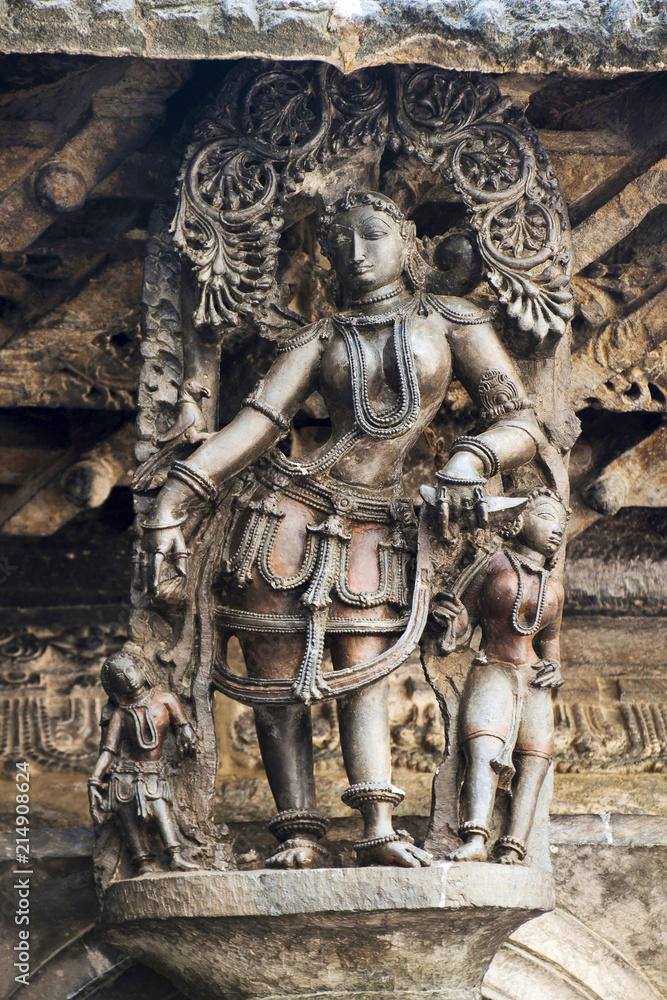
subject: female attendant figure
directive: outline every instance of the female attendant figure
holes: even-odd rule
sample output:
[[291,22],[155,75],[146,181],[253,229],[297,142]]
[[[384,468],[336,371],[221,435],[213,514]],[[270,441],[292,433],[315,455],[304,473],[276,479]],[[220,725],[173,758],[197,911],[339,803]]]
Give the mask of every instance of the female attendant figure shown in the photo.
[[172,811],[171,785],[163,758],[164,742],[171,728],[177,733],[177,747],[181,753],[194,753],[197,737],[178,698],[170,692],[159,691],[151,686],[136,657],[126,652],[119,652],[109,657],[102,667],[101,682],[110,700],[102,715],[102,743],[100,755],[88,783],[91,816],[96,824],[104,821],[104,813],[114,813],[122,825],[137,875],[154,872],[153,857],[146,840],[146,827],[151,821],[159,831],[172,871],[196,870],[200,866],[184,858]]
[[562,686],[559,639],[564,596],[562,584],[551,576],[548,566],[561,547],[569,512],[560,497],[544,487],[531,492],[526,510],[502,532],[509,541],[474,582],[463,597],[465,609],[459,617],[458,631],[469,631],[472,624],[482,626],[481,649],[466,678],[459,714],[459,739],[465,753],[466,769],[462,793],[460,835],[465,842],[448,856],[450,860],[486,860],[494,802],[499,781],[512,791],[505,832],[498,841],[500,863],[518,863],[525,858],[539,793],[552,760],[554,737],[552,690]]
[[[326,852],[319,843],[328,823],[316,810],[309,702],[329,695],[321,670],[325,642],[329,647],[335,671],[350,668],[386,651],[405,627],[412,583],[410,572],[415,535],[413,502],[402,495],[401,475],[404,458],[439,409],[455,372],[491,425],[480,436],[459,438],[441,475],[452,518],[471,508],[484,518],[483,487],[488,477],[531,461],[541,434],[511,361],[484,313],[464,299],[420,294],[421,260],[416,249],[414,227],[393,202],[381,194],[351,191],[322,214],[319,239],[341,287],[347,308],[300,331],[280,346],[278,357],[235,418],[183,462],[176,462],[144,526],[142,566],[147,588],[158,589],[163,560],[172,559],[179,572],[185,572],[187,552],[181,528],[193,499],[216,501],[221,484],[251,467],[245,491],[238,497],[225,551],[225,605],[217,615],[222,632],[240,637],[249,679],[293,679],[293,705],[255,705],[257,733],[268,779],[279,811],[270,826],[281,844],[267,863],[280,868],[317,866]],[[429,856],[392,828],[391,813],[404,794],[392,784],[386,680],[379,680],[338,699],[341,745],[350,785],[342,799],[362,814],[365,834],[356,847],[359,863],[416,867],[429,863]],[[288,430],[295,413],[315,389],[323,396],[333,425],[329,441],[308,457],[291,461],[273,446]]]

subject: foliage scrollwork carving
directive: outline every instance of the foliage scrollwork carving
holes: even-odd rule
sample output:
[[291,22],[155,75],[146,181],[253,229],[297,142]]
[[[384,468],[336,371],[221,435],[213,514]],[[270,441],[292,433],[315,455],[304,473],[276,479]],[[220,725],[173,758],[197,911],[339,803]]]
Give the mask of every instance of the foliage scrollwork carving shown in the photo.
[[307,174],[346,149],[370,146],[416,157],[454,187],[466,206],[487,277],[505,307],[513,350],[533,357],[552,354],[573,313],[569,276],[569,227],[559,187],[538,138],[521,113],[502,97],[495,83],[480,76],[425,67],[367,70],[347,76],[328,66],[299,68],[251,65],[234,77],[197,131],[182,173],[179,206],[172,228],[175,243],[193,263],[199,287],[199,302],[194,315],[195,325],[209,324],[218,330],[237,325],[241,315],[253,312],[258,326],[279,292],[275,281],[284,203],[303,187]]

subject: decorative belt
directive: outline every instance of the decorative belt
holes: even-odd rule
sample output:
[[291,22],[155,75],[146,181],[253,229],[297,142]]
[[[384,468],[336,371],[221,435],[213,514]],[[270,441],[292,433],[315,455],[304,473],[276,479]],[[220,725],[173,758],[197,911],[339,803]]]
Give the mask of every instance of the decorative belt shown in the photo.
[[[431,553],[426,511],[423,507],[420,515],[415,577],[410,614],[404,631],[390,648],[369,660],[345,669],[323,673],[322,658],[328,613],[328,596],[333,584],[331,571],[322,573],[320,578],[312,580],[301,600],[308,610],[306,621],[307,648],[295,680],[241,677],[230,671],[222,649],[219,653],[212,680],[215,687],[231,697],[246,704],[287,704],[304,703],[344,696],[386,676],[403,663],[416,647],[426,624],[428,615],[431,577]],[[328,562],[328,543],[334,544],[341,540],[338,526],[331,523],[339,519],[332,514],[318,529],[323,535],[322,570]],[[339,563],[339,556],[331,562]]]
[[163,761],[135,761],[125,758],[120,758],[113,763],[110,769],[110,773],[115,774],[123,774],[146,775],[153,774],[163,778],[165,772],[165,767]]
[[[134,801],[140,818],[147,820],[151,817],[151,803],[159,800],[171,802],[171,791],[169,781],[165,776],[165,770],[163,762],[135,762],[124,757],[114,762],[111,769],[108,796],[108,809],[114,812]],[[154,782],[147,783],[146,778],[151,776],[155,778]],[[131,776],[129,783],[124,776]]]
[[[263,633],[299,633],[307,631],[309,617],[306,613],[300,614],[260,613],[220,606],[215,612],[216,622],[234,632]],[[366,634],[403,632],[409,620],[407,615],[399,618],[373,619],[375,618],[333,616],[329,615],[326,621],[326,633],[349,634],[359,633]]]
[[325,514],[335,513],[353,520],[368,520],[381,523],[396,523],[404,525],[416,522],[413,501],[401,495],[402,485],[398,484],[385,488],[377,489],[356,484],[346,484],[324,473],[314,476],[290,477],[275,466],[264,474],[258,469],[260,481],[285,495]]

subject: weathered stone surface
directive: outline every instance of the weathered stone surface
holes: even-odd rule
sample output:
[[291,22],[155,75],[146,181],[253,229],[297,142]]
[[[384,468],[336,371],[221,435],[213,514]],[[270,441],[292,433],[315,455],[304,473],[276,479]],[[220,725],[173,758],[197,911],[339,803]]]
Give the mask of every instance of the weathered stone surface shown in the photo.
[[129,486],[134,468],[133,449],[135,435],[133,421],[128,421],[108,437],[84,453],[63,471],[40,489],[21,507],[2,524],[3,533],[13,535],[47,536],[53,534],[85,508],[89,509],[99,507],[107,500],[113,487],[117,485]]
[[115,883],[104,892],[101,920],[107,925],[128,923],[146,918],[160,920],[190,916],[206,918],[279,916],[293,914],[400,910],[451,909],[486,906],[521,909],[526,904],[538,909],[549,909],[554,904],[550,877],[531,868],[480,864],[439,863],[429,868],[409,870],[383,867],[283,871],[175,873],[158,876],[147,876]]
[[381,998],[389,994],[407,1000],[430,997],[442,1000],[473,1000],[480,997],[479,987],[490,958],[513,929],[539,911],[554,907],[550,878],[531,869],[484,865],[443,865],[417,870],[383,868],[150,876],[113,884],[103,895],[102,921],[104,937],[171,978],[190,997],[200,1000],[237,1000],[261,997]]
[[[572,557],[568,566],[566,583],[569,607],[574,612],[591,614],[610,613],[626,615],[629,632],[635,633],[632,615],[664,616],[667,611],[665,556],[665,522],[664,508],[630,507],[621,509],[612,519],[601,519],[597,512],[590,511],[589,523],[591,527],[572,540]],[[599,578],[599,567],[605,561],[604,579]],[[595,635],[597,623],[591,621],[591,630]],[[654,626],[645,623],[649,635]],[[579,525],[583,518],[577,513]]]
[[601,514],[615,514],[622,506],[656,507],[663,506],[667,489],[667,427],[661,427],[607,466],[602,474],[591,479],[582,490],[588,505]]
[[[481,991],[485,1000],[590,1000],[591,995],[602,1000],[617,1000],[622,986],[622,999],[655,1000],[657,990],[667,990],[667,962],[663,944],[666,905],[665,850],[667,835],[664,817],[615,815],[606,816],[586,815],[552,817],[552,838],[558,910],[523,924],[500,949],[485,978]],[[34,885],[34,912],[52,914],[47,897],[62,899],[63,885],[67,896],[57,915],[57,951],[37,953],[44,964],[23,993],[27,1000],[53,1000],[61,995],[64,984],[72,992],[95,989],[104,1000],[182,1000],[171,985],[152,971],[85,932],[86,921],[92,922],[95,910],[90,869],[93,838],[90,828],[56,831],[36,831],[32,836],[32,851],[35,862],[48,876]],[[11,868],[14,848],[13,834],[0,834],[0,862]]]
[[20,178],[21,183],[14,185],[0,204],[1,248],[4,252],[25,250],[59,215],[82,208],[90,191],[134,150],[145,145],[165,113],[164,100],[184,84],[190,70],[187,62],[173,63],[145,61],[133,61],[119,80],[98,90],[92,96],[89,116],[51,158],[46,158],[32,175]]
[[[656,831],[656,847],[645,846],[644,838],[651,839],[650,821],[645,825],[643,816],[627,816],[622,819],[611,815],[610,823],[614,844],[585,846],[581,844],[557,845],[554,862],[559,908],[569,913],[586,931],[579,936],[577,949],[582,956],[588,953],[591,972],[604,987],[599,990],[599,996],[617,999],[662,996],[667,995],[667,956],[664,945],[667,916],[667,848],[664,843],[664,817],[653,817],[653,824],[663,823],[663,832]],[[621,956],[638,971],[644,973],[636,978],[636,986],[619,990],[630,970],[617,964]],[[614,834],[622,823],[628,835],[633,824],[635,829],[628,846],[618,846]],[[574,973],[576,966],[575,949],[571,949],[572,957],[569,967]],[[557,933],[552,938],[552,948],[557,948]],[[594,985],[594,980],[582,976],[582,981]]]
[[582,72],[607,72],[662,68],[664,63],[667,34],[662,9],[644,0],[603,0],[599,3],[524,3],[520,0],[469,0],[456,6],[441,0],[391,0],[381,3],[371,0],[228,0],[180,4],[124,2],[110,0],[101,5],[88,0],[62,0],[57,5],[23,0],[5,11],[1,38],[4,51],[97,53],[103,55],[138,54],[155,57],[235,57],[250,54],[272,58],[322,58],[347,70],[386,61],[427,61],[453,68],[492,71],[550,72],[558,68]]
[[[99,719],[105,698],[96,683],[103,658],[120,647],[124,633],[124,626],[118,622],[105,627],[5,630],[0,647],[0,755],[8,764],[10,760],[26,760],[35,765],[33,777],[37,778],[38,770],[71,772],[77,770],[85,772],[89,769],[99,742]],[[63,805],[60,791],[55,786],[51,806]]]
[[[69,857],[64,857],[55,851],[49,856],[39,858],[29,878],[32,904],[30,915],[30,951],[32,968],[36,970],[38,966],[51,960],[68,941],[89,931],[95,919],[95,895],[89,847],[87,852],[72,858],[73,851],[67,846]],[[10,994],[9,986],[15,986],[13,964],[16,960],[12,949],[18,940],[18,928],[14,923],[17,896],[12,887],[18,877],[14,875],[15,833],[13,851],[4,853],[0,861],[0,885],[2,892],[3,946],[0,950],[0,989],[4,998]]]
[[[642,802],[642,791],[634,782],[638,778],[648,781],[652,776],[659,797],[664,784],[662,773],[667,763],[667,745],[665,705],[667,694],[664,678],[663,653],[667,624],[664,618],[596,617],[589,615],[570,619],[570,625],[563,633],[563,658],[567,666],[567,679],[556,700],[556,769],[558,808],[566,797],[568,777],[583,773],[590,777],[590,793],[593,797],[598,776],[616,774],[616,802],[604,801],[611,789],[600,786],[597,790],[597,807],[601,812],[616,811],[628,806],[628,794]],[[664,808],[664,800],[646,805],[646,788],[643,807],[646,812]],[[571,809],[587,808],[573,795]]]
[[[609,380],[633,367],[653,351],[657,351],[664,340],[664,318],[667,301],[667,292],[661,290],[656,295],[603,326],[598,336],[590,339],[579,349],[574,352],[572,380],[572,402],[578,408],[595,398],[601,383],[605,383],[613,390],[614,386],[609,384]],[[644,403],[652,398],[647,386],[644,393]],[[642,401],[640,392],[638,401]]]
[[552,816],[550,826],[550,841],[558,850],[551,852],[560,857],[560,845],[585,845],[601,844],[619,847],[667,847],[667,817],[660,815],[631,815],[619,813],[563,815]]
[[577,266],[580,270],[601,256],[635,229],[650,211],[667,200],[667,159],[662,159],[635,180],[625,186],[620,192],[573,230],[572,237]]

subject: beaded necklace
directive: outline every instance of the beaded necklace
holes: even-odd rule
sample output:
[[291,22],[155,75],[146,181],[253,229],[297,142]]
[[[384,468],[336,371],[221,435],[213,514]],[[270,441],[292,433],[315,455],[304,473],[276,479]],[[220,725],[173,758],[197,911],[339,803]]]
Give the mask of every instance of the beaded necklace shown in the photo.
[[373,304],[374,303],[391,299],[397,297],[404,289],[403,283],[398,283],[385,293],[365,296],[352,303],[353,306]]
[[[134,702],[118,706],[129,714],[133,721],[137,743],[140,749],[145,750],[157,749],[159,743],[159,738],[153,716],[150,708],[154,690],[150,687],[148,691]],[[149,736],[145,739],[144,732],[144,725],[148,727]],[[139,709],[144,709],[144,720],[139,715]]]
[[[513,606],[511,619],[513,628],[518,634],[527,636],[536,634],[540,629],[546,601],[547,587],[550,574],[548,570],[533,563],[507,548],[505,554],[517,575],[518,581],[517,594]],[[522,573],[522,566],[526,569],[539,574],[540,578],[537,605],[534,621],[531,626],[521,626],[518,619],[520,607],[524,596],[524,581]]]
[[[350,367],[351,384],[356,425],[367,435],[374,438],[393,438],[403,435],[418,417],[421,403],[413,351],[407,328],[408,315],[417,307],[414,301],[406,305],[378,315],[349,317],[339,316],[334,319],[345,341]],[[378,327],[393,323],[393,343],[400,386],[398,403],[389,410],[379,411],[373,409],[370,403],[368,391],[368,372],[363,343],[358,327]]]

